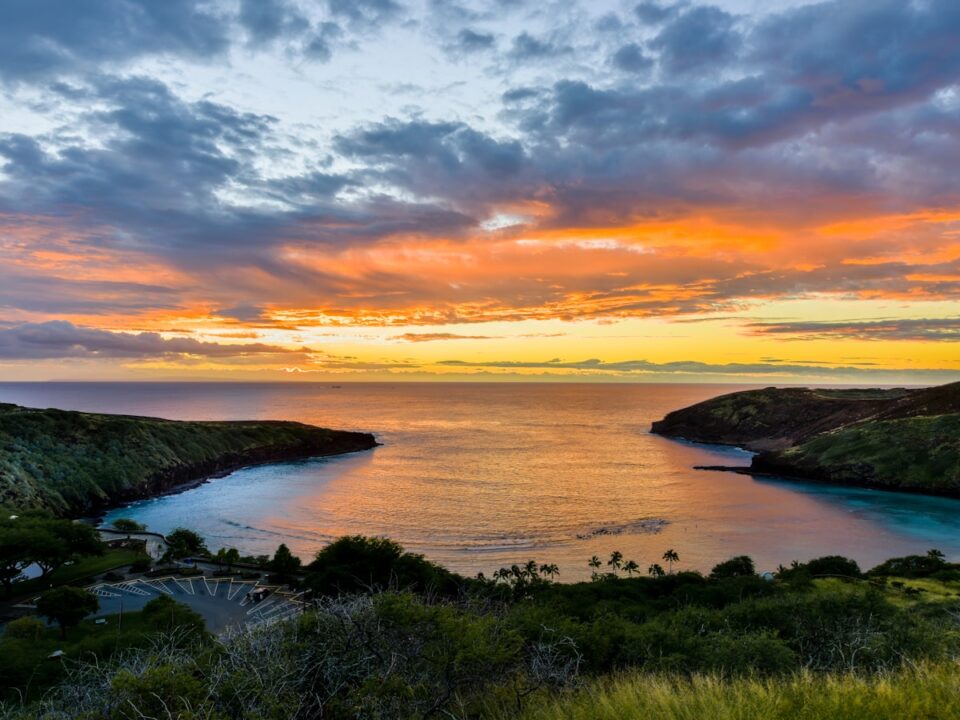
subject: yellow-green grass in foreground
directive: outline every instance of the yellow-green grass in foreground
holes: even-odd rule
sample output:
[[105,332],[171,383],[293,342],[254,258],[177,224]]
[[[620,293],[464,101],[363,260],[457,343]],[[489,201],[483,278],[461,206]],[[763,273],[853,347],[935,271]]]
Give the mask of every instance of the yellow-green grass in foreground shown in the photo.
[[581,690],[533,707],[523,716],[525,720],[886,720],[954,720],[960,716],[960,663],[906,669],[888,674],[869,676],[800,674],[781,679],[725,679],[715,676],[698,676],[688,679],[639,674],[630,674],[594,683]]

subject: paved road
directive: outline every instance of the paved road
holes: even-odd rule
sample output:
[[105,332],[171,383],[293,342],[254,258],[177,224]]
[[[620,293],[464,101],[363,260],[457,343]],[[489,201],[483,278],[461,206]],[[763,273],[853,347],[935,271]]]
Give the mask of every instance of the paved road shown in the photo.
[[144,541],[146,546],[146,552],[152,559],[156,560],[163,556],[167,551],[168,545],[165,539],[162,535],[156,533],[142,532],[125,533],[110,529],[101,528],[99,531],[101,539],[107,542],[125,538]]

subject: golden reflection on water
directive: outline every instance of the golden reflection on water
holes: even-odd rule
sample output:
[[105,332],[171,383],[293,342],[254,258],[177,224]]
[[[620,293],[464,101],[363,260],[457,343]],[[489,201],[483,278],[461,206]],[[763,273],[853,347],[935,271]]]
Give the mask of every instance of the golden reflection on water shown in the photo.
[[253,468],[190,491],[117,511],[114,516],[131,516],[162,532],[183,524],[203,531],[212,547],[235,546],[246,552],[272,552],[281,541],[306,558],[332,539],[343,534],[386,535],[460,572],[473,573],[532,558],[560,565],[562,580],[588,576],[586,559],[618,549],[645,568],[671,547],[681,555],[680,567],[705,569],[734,554],[751,554],[762,568],[825,554],[847,554],[867,566],[893,555],[939,547],[954,557],[960,550],[954,529],[960,521],[960,502],[910,496],[761,481],[737,474],[691,469],[700,464],[747,464],[746,454],[672,441],[648,434],[649,424],[671,410],[736,388],[702,385],[343,384],[339,389],[324,385],[199,385],[112,387],[58,387],[57,401],[81,409],[158,415],[179,418],[267,418],[297,420],[330,427],[374,431],[384,445],[371,452],[329,460]]

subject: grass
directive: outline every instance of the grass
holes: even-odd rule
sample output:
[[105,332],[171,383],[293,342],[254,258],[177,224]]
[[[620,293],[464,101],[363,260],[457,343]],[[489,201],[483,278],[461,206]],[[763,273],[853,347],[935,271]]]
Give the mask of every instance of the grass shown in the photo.
[[815,473],[832,480],[849,481],[865,480],[901,488],[960,492],[960,415],[943,415],[872,422],[852,426],[821,435],[783,452],[782,457],[799,468],[815,468]]
[[24,408],[0,403],[0,504],[21,509],[42,507],[63,516],[76,516],[119,499],[138,497],[223,470],[255,462],[300,458],[370,448],[374,442],[372,436],[327,430],[290,422],[178,422],[159,419]]
[[95,575],[126,566],[143,557],[143,553],[129,549],[109,549],[104,555],[84,557],[70,565],[63,566],[53,571],[46,578],[35,578],[13,584],[12,597],[20,597],[42,592],[52,586],[58,586],[72,584]]
[[743,720],[954,720],[960,716],[960,664],[942,664],[928,667],[913,668],[879,676],[819,675],[804,673],[781,679],[726,679],[716,676],[696,676],[689,679],[639,674],[631,674],[596,682],[575,693],[532,706],[524,716],[524,720]]

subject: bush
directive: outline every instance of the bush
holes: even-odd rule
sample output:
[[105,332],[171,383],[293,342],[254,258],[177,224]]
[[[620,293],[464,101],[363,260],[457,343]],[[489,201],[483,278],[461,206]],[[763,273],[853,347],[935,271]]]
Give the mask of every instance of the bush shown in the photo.
[[421,555],[405,552],[400,544],[384,538],[369,538],[361,536],[343,537],[318,552],[315,560],[307,567],[308,573],[305,584],[317,594],[325,595],[393,589],[408,590],[416,592],[434,592],[448,596],[456,594],[458,586],[456,577],[447,570],[428,561]]
[[192,638],[206,637],[205,622],[200,615],[187,606],[174,600],[168,596],[162,595],[147,603],[142,610],[142,615],[150,627],[156,630],[168,632],[178,628],[187,630]]
[[5,637],[9,638],[35,641],[40,639],[45,632],[47,626],[40,620],[33,616],[25,616],[11,621],[5,626],[4,633]]
[[152,560],[148,557],[144,556],[136,560],[131,564],[130,569],[131,572],[139,573],[143,573],[149,570],[152,565]]
[[712,570],[710,574],[710,579],[717,579],[755,575],[755,567],[751,558],[747,556],[738,556],[717,564]]

